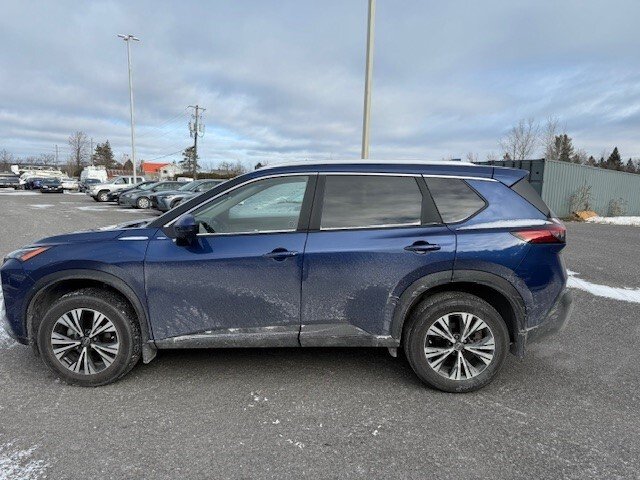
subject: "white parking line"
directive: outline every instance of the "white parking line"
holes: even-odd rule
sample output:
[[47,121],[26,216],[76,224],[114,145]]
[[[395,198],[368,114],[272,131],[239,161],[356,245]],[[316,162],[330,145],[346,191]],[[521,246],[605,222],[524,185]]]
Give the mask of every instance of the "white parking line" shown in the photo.
[[582,290],[596,296],[634,303],[640,303],[640,289],[613,287],[605,285],[595,284],[585,280],[577,278],[578,273],[568,270],[567,272],[569,276],[567,284],[568,287]]

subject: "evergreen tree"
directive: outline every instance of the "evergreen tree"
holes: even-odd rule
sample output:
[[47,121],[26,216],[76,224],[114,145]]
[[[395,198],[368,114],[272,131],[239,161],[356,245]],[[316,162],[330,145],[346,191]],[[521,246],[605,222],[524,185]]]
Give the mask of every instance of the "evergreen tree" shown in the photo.
[[631,158],[630,157],[625,167],[625,171],[629,173],[637,173],[636,167],[635,164]]
[[598,167],[600,168],[607,169],[607,163],[605,161],[604,157],[601,157],[599,161],[598,162]]
[[566,134],[560,135],[560,143],[561,145],[559,159],[561,161],[570,162],[572,161],[572,157],[574,153],[574,149],[572,143],[572,139]]
[[587,165],[590,166],[597,166],[597,163],[594,157],[590,155],[587,161]]
[[184,171],[190,173],[194,171],[194,163],[195,165],[195,170],[199,170],[199,166],[197,161],[198,159],[195,155],[195,150],[193,146],[190,146],[185,149],[182,154],[184,158],[179,162],[183,170]]
[[108,140],[102,144],[98,143],[92,156],[93,163],[96,165],[104,165],[108,169],[114,168],[116,163],[109,141]]
[[621,157],[617,148],[616,146],[613,151],[607,160],[607,168],[613,170],[622,170],[622,166],[623,168]]

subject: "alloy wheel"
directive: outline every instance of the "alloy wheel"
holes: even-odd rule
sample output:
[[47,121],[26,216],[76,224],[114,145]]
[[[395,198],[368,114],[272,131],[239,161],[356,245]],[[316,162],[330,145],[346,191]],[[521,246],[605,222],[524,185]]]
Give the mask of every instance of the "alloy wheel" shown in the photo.
[[51,335],[51,344],[53,352],[58,361],[67,369],[78,374],[91,375],[99,373],[106,369],[113,363],[117,356],[120,348],[118,336],[115,326],[105,315],[95,310],[83,308],[78,308],[64,314],[55,322]]
[[141,198],[137,200],[137,204],[138,208],[142,209],[146,209],[149,208],[150,204],[150,200],[145,197],[141,197]]
[[465,380],[479,376],[493,360],[495,352],[495,340],[491,328],[480,318],[470,313],[464,312],[458,312],[445,315],[436,320],[427,331],[424,350],[429,366],[440,375],[451,380]]

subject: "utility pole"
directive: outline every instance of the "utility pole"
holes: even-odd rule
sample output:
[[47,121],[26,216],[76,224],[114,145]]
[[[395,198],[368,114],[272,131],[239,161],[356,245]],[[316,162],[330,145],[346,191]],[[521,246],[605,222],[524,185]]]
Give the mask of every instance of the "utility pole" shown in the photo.
[[132,73],[131,58],[130,45],[131,41],[140,41],[134,35],[130,34],[125,35],[121,34],[116,35],[121,38],[126,42],[127,46],[128,73],[129,79],[130,107],[131,140],[132,163],[133,167],[133,183],[136,184],[137,182],[135,148],[134,105],[133,89],[132,78]]
[[194,118],[193,123],[189,122],[190,135],[194,138],[194,148],[192,164],[192,170],[193,180],[197,179],[197,161],[198,157],[197,152],[197,140],[200,135],[201,138],[204,134],[204,125],[201,120],[201,113],[207,109],[201,107],[197,104],[194,106],[188,106],[188,108],[193,108],[195,111],[193,116]]
[[58,158],[59,160],[58,151],[58,146],[56,143],[55,148],[55,162],[57,166],[58,164]]
[[362,149],[361,158],[366,160],[369,156],[369,141],[370,119],[371,97],[372,67],[373,61],[374,33],[375,11],[375,0],[369,0],[367,31],[366,64],[365,71],[365,82],[364,105],[363,121],[362,144]]
[[93,139],[91,136],[90,141],[90,161],[92,166],[94,165],[93,154]]

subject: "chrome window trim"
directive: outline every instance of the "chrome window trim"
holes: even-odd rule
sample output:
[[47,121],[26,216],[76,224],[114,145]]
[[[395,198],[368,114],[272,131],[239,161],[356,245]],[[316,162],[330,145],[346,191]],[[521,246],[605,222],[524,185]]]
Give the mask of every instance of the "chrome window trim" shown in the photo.
[[[385,172],[357,172],[353,171],[349,172],[331,171],[326,172],[313,171],[309,172],[282,173],[262,176],[248,180],[222,192],[215,196],[203,201],[181,215],[164,224],[163,228],[170,226],[179,218],[183,215],[190,213],[204,205],[214,200],[243,186],[263,180],[273,178],[300,176],[304,176],[309,177],[315,175],[348,175],[371,176],[386,176],[436,178],[450,178],[467,180],[494,181],[498,181],[494,179],[469,176],[462,176],[433,174]],[[235,235],[241,235],[267,233],[287,233],[296,232],[298,229],[289,229],[287,230],[280,230],[249,232],[223,233],[214,233],[198,234],[198,236]],[[419,226],[422,224],[413,224],[405,224],[381,226],[349,227],[326,228],[319,231],[342,230],[365,229],[396,228],[403,226]],[[427,224],[430,225],[440,225],[438,224]]]

